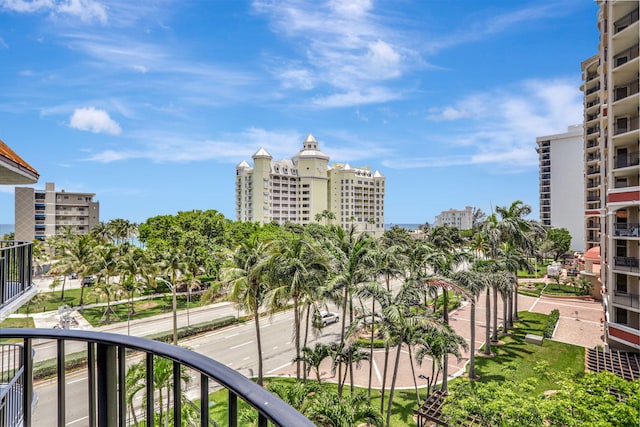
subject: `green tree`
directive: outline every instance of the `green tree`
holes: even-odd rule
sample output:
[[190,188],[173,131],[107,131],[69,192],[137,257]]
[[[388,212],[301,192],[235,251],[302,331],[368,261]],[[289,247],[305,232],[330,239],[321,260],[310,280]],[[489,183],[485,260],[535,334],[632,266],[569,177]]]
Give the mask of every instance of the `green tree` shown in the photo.
[[569,251],[571,245],[572,237],[569,231],[565,228],[557,228],[551,227],[546,229],[546,238],[543,243],[544,252],[549,252],[553,254],[554,261],[557,262],[561,255],[562,255]]
[[257,346],[258,362],[258,372],[257,383],[262,386],[263,380],[263,361],[259,311],[265,302],[269,288],[266,280],[267,258],[270,243],[262,241],[256,234],[239,246],[234,252],[229,262],[221,270],[221,280],[227,284],[229,300],[235,303],[238,308],[249,311],[254,319]]

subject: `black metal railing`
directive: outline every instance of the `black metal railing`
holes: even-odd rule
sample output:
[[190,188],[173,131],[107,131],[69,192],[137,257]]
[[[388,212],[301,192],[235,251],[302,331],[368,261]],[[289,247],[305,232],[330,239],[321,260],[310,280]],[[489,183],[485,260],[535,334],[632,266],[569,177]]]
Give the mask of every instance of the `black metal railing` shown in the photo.
[[624,121],[623,124],[617,122],[614,131],[614,135],[618,135],[629,132],[639,129],[640,125],[640,121],[638,116],[634,116]]
[[28,290],[32,285],[32,243],[28,242],[8,241],[0,241],[0,308],[12,300],[18,297]]
[[615,55],[613,59],[614,67],[617,67],[623,65],[639,56],[639,45],[636,45],[624,50]]
[[[0,426],[5,427],[19,426],[22,425],[22,409],[25,402],[23,397],[25,380],[23,362],[25,358],[22,352],[23,348],[21,345],[11,344],[0,345]],[[30,409],[32,401],[28,406]]]
[[615,223],[615,236],[628,237],[640,237],[640,223]]
[[615,168],[623,168],[625,167],[636,166],[640,164],[640,156],[638,151],[634,151],[625,155],[620,155],[616,156],[615,163]]
[[614,266],[618,269],[629,271],[638,271],[639,269],[640,260],[635,257],[627,257],[615,256],[614,259]]
[[65,390],[66,359],[65,344],[69,342],[86,342],[86,373],[88,386],[87,415],[88,425],[100,427],[127,426],[126,379],[128,353],[135,352],[142,355],[145,367],[145,395],[153,397],[144,399],[142,411],[147,426],[153,426],[157,408],[155,400],[154,379],[154,365],[157,356],[172,362],[172,425],[182,426],[182,367],[188,368],[200,375],[199,426],[208,427],[213,423],[210,417],[210,380],[228,390],[225,426],[234,427],[238,426],[238,399],[242,400],[257,411],[258,427],[266,427],[268,422],[276,426],[314,426],[310,421],[282,400],[230,368],[204,355],[177,346],[142,338],[102,332],[56,329],[29,329],[7,328],[2,331],[3,338],[22,338],[24,391],[20,408],[24,427],[31,427],[33,419],[31,411],[24,410],[33,399],[33,362],[30,356],[34,340],[54,340],[57,344],[57,414],[47,414],[48,418],[57,416],[57,425],[66,425],[67,398]]

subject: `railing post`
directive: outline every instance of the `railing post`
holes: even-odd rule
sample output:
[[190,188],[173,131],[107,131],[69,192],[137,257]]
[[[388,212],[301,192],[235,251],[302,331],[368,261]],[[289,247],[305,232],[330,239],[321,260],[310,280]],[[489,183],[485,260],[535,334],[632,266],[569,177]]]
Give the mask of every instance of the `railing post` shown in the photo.
[[117,403],[118,405],[117,389],[116,346],[103,344],[97,344],[97,395],[99,396],[98,403],[98,427],[115,427],[117,424]]
[[23,359],[22,361],[24,378],[23,379],[24,388],[23,393],[23,401],[22,405],[23,411],[23,417],[24,427],[31,427],[32,417],[33,387],[33,369],[32,346],[32,342],[31,338],[25,338],[22,352]]
[[57,410],[58,427],[63,427],[66,425],[65,418],[66,403],[65,380],[65,343],[64,339],[57,339],[57,389],[58,393]]
[[154,392],[154,362],[152,353],[147,353],[146,357],[146,421],[148,426],[154,426],[154,405],[155,401]]
[[87,342],[87,350],[88,364],[87,368],[88,380],[88,385],[89,425],[91,427],[95,427],[97,419],[96,414],[97,410],[96,405],[97,400],[96,391],[96,359],[95,344],[91,342]]
[[126,348],[122,346],[118,346],[118,396],[119,404],[118,406],[119,410],[118,414],[119,418],[119,427],[125,427],[126,425],[127,406],[126,405]]
[[201,427],[209,427],[209,389],[208,378],[205,374],[201,374],[201,381],[200,406]]
[[[180,376],[181,372],[181,363],[174,361],[173,364],[173,396],[174,400],[173,421],[173,426],[181,426],[181,380]],[[169,415],[167,413],[167,418]]]
[[229,389],[228,392],[228,427],[237,427],[237,423],[238,419],[237,412],[238,409],[237,404],[237,395]]

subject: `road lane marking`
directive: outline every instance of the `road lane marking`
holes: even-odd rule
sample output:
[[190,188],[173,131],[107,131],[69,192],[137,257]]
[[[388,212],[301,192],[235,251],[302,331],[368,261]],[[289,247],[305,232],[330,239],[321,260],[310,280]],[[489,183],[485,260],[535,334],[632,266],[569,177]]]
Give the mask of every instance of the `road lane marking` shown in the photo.
[[87,378],[85,377],[83,378],[82,378],[70,381],[67,382],[68,385],[84,381],[86,381]]
[[88,416],[86,416],[81,418],[80,418],[73,421],[69,422],[66,423],[67,427],[68,425],[72,425],[76,423],[77,423],[86,419],[88,419]]
[[249,355],[247,358],[246,356],[243,360],[243,361],[248,360],[250,359]]
[[240,334],[238,333],[233,333],[235,334],[226,335],[225,334],[224,339],[226,339],[237,336]]
[[251,340],[244,343],[234,346],[233,346],[228,349],[232,350],[249,344],[253,343],[253,340]]

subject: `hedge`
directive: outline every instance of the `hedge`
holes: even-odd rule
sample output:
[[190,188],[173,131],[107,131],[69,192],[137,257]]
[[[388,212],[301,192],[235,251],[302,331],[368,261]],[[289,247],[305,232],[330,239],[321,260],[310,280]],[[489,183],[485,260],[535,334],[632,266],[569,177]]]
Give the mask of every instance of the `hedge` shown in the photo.
[[544,337],[547,338],[552,338],[555,328],[560,316],[559,310],[557,309],[553,309],[547,319],[544,329]]

